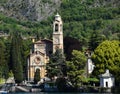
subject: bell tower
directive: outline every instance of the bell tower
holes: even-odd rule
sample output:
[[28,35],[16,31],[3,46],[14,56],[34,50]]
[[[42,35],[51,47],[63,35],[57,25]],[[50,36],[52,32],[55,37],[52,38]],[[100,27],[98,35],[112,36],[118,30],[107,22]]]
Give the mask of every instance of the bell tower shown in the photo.
[[57,15],[55,15],[55,19],[53,23],[53,53],[57,52],[56,51],[56,49],[61,49],[63,53],[63,25],[61,17],[57,12]]

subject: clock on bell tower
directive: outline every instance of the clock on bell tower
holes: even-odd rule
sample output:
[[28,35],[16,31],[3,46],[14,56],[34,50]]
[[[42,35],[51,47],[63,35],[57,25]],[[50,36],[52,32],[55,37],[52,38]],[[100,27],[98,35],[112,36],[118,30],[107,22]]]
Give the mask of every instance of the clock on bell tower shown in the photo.
[[53,23],[53,53],[57,52],[56,51],[56,49],[61,49],[63,53],[63,25],[61,17],[57,12],[57,15],[55,15],[55,19]]

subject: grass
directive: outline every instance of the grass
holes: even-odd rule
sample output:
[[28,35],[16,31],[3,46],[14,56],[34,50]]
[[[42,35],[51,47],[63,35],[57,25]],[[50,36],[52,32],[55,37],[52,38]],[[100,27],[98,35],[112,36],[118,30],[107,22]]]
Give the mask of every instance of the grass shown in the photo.
[[5,79],[4,78],[0,78],[0,84],[1,84],[5,83]]

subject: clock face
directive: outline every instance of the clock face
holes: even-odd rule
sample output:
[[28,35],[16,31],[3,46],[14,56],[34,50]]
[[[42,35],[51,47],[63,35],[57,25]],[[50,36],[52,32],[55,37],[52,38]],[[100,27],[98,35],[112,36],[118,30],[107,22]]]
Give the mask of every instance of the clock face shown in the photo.
[[35,57],[34,62],[37,64],[39,64],[41,60],[40,57]]

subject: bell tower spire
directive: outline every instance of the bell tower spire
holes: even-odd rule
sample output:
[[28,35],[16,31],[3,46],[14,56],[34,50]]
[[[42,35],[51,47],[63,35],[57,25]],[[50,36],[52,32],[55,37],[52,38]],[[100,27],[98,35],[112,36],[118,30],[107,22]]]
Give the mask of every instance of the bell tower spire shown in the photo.
[[56,51],[56,49],[61,49],[63,53],[63,23],[60,15],[57,13],[55,16],[55,18],[53,24],[53,53],[57,52]]

